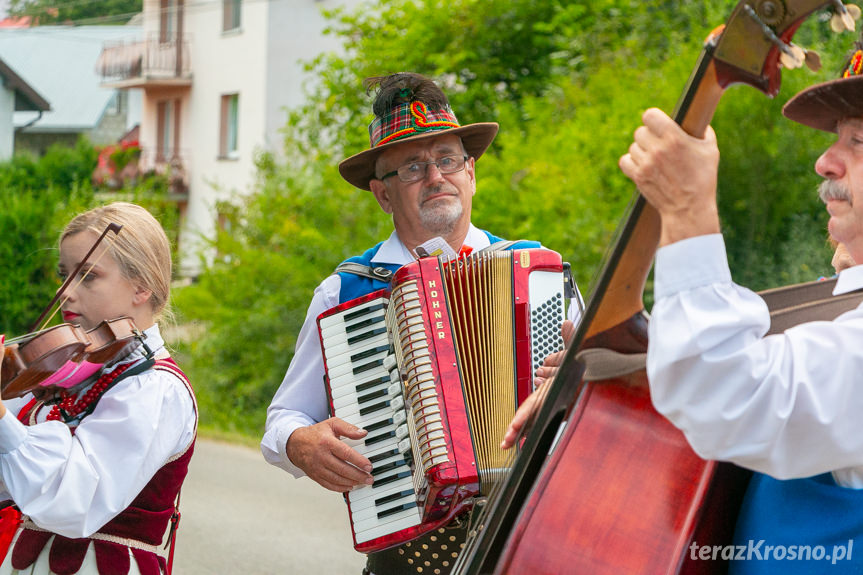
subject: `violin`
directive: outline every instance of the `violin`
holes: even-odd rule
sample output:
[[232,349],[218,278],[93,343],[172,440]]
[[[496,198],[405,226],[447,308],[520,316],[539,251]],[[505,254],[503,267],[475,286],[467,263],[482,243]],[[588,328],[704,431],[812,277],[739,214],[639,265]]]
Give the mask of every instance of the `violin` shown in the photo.
[[86,379],[112,358],[128,353],[144,337],[129,317],[122,317],[104,321],[94,328],[86,331],[78,325],[66,323],[36,331],[37,327],[60,298],[106,235],[112,231],[116,234],[123,228],[120,224],[110,223],[105,229],[73,272],[69,275],[36,321],[29,334],[8,340],[0,373],[0,398],[9,399],[21,396],[41,386],[46,390],[61,388],[67,390]]
[[[129,317],[106,320],[90,330],[85,331],[79,325],[64,323],[33,334],[7,341],[0,379],[0,398],[7,399],[19,397],[37,388],[69,389],[93,373],[112,358],[128,354],[144,337]],[[74,378],[70,377],[78,371],[74,368],[85,363],[90,363]]]

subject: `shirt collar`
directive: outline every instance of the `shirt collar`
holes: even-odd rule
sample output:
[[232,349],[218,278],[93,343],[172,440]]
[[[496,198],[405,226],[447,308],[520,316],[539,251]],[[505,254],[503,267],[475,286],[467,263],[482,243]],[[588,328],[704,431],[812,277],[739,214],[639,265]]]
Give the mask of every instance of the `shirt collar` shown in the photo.
[[863,288],[863,265],[855,265],[840,272],[833,291],[833,295],[839,295],[851,292]]
[[[164,341],[160,333],[159,326],[156,324],[143,331],[144,340],[148,348],[155,354],[164,349]],[[106,364],[112,368],[115,364],[135,362],[145,357],[146,351],[142,345],[136,347],[127,355],[121,358],[117,358]]]
[[[415,260],[415,258],[401,241],[394,230],[386,241],[385,240],[375,255],[371,260],[372,264],[389,264],[404,265]],[[490,244],[487,234],[477,228],[471,223],[464,241],[464,245],[469,246],[475,251],[488,247]]]

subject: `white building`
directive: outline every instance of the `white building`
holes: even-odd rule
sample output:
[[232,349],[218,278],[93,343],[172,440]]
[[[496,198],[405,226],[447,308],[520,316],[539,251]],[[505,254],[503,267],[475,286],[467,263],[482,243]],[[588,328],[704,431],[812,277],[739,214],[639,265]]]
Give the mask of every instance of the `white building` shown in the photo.
[[140,121],[140,101],[135,93],[120,92],[101,86],[101,77],[96,71],[96,64],[105,43],[118,38],[140,37],[140,28],[133,26],[39,26],[23,28],[0,28],[0,58],[19,76],[50,104],[50,109],[43,107],[16,107],[13,116],[15,135],[14,148],[16,152],[27,150],[37,155],[42,155],[49,146],[56,143],[72,146],[82,134],[96,145],[113,144]]
[[257,150],[281,151],[280,129],[287,123],[287,109],[302,104],[302,84],[306,80],[301,63],[324,51],[339,49],[335,39],[321,35],[325,22],[320,9],[360,3],[356,0],[144,0],[143,41],[107,46],[101,58],[106,83],[119,88],[143,88],[143,110],[140,134],[142,169],[168,170],[188,191],[179,196],[182,219],[180,238],[180,271],[188,276],[196,273],[201,239],[212,237],[218,224],[217,201],[250,192],[255,174],[254,157]]
[[30,111],[40,113],[50,111],[50,104],[14,70],[0,58],[0,162],[10,159],[13,155],[15,135],[14,115],[16,111]]

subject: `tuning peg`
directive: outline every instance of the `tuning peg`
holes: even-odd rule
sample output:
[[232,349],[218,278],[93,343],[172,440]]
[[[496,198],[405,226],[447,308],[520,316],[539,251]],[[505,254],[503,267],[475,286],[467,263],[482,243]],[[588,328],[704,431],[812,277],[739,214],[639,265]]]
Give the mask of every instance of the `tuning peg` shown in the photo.
[[816,51],[812,50],[805,50],[805,64],[811,71],[816,72],[821,69],[821,60],[820,56]]
[[781,52],[780,61],[783,66],[788,69],[795,69],[803,66],[806,59],[806,52],[800,47],[792,44],[788,45],[780,46]]
[[851,4],[845,4],[840,0],[833,0],[836,10],[830,21],[831,28],[834,32],[839,33],[846,31],[855,31],[855,20],[860,19],[861,11],[857,5]]

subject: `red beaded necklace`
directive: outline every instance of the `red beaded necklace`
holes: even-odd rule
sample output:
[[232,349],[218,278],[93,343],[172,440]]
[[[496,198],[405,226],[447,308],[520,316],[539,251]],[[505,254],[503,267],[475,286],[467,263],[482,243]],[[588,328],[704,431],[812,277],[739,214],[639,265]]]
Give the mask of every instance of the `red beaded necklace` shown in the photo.
[[62,399],[59,403],[54,405],[47,416],[47,420],[61,420],[61,410],[66,414],[65,420],[69,420],[75,417],[85,410],[88,406],[98,399],[111,383],[130,367],[134,362],[121,365],[109,373],[103,374],[81,398],[76,401],[76,395],[70,395]]

